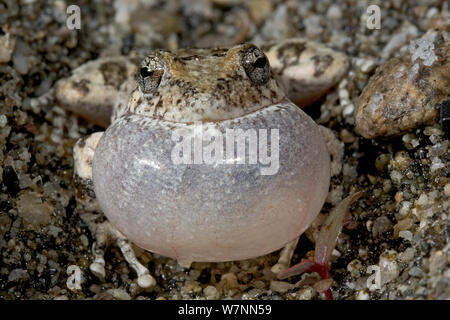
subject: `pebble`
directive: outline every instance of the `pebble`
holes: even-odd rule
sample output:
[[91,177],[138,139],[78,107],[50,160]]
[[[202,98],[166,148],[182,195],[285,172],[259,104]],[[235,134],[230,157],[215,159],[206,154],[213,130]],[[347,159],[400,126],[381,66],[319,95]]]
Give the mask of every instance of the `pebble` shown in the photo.
[[116,300],[130,300],[131,298],[130,296],[125,290],[121,289],[108,289],[106,292],[106,294],[112,296],[110,297]]
[[347,266],[347,271],[350,272],[351,276],[355,278],[359,278],[361,275],[361,271],[363,267],[363,266],[360,260],[356,259],[353,259]]
[[223,290],[230,290],[238,288],[238,281],[236,275],[233,273],[225,273],[227,274],[223,274],[219,283],[219,285],[222,289]]
[[374,60],[372,60],[366,59],[368,60],[364,60],[364,61],[361,65],[360,70],[364,73],[368,74],[374,70],[376,66],[376,64]]
[[413,236],[411,232],[412,231],[405,230],[407,231],[401,231],[399,232],[399,236],[400,238],[404,238],[406,240],[411,241],[413,237]]
[[401,236],[401,233],[409,229],[413,226],[413,220],[409,218],[407,218],[400,220],[394,227],[394,236],[395,238]]
[[396,260],[398,256],[397,252],[394,250],[387,250],[380,255],[380,259],[379,264],[381,275],[381,284],[384,284],[389,282],[393,280],[398,277],[400,271],[398,267]]
[[294,288],[295,286],[295,285],[288,282],[280,281],[271,281],[270,286],[270,290],[281,293],[284,293]]
[[405,251],[399,254],[399,260],[402,262],[407,263],[413,260],[414,259],[415,251],[413,248],[407,248]]
[[1,115],[0,116],[0,128],[6,127],[5,126],[7,123],[7,119],[5,115],[3,114]]
[[444,187],[444,194],[448,197],[450,197],[450,183],[447,183]]
[[314,296],[315,293],[313,288],[309,286],[306,286],[306,287],[296,292],[296,298],[299,300],[311,300]]
[[416,26],[410,24],[410,23],[406,22],[399,30],[398,32],[391,36],[389,41],[383,49],[381,55],[384,57],[388,57],[392,54],[403,45],[410,39],[416,37],[418,34],[418,30]]
[[32,49],[25,42],[21,41],[17,41],[16,46],[12,59],[15,69],[21,74],[27,74],[32,67],[34,63],[36,63],[37,58],[36,58]]
[[448,252],[447,254],[445,253],[441,250],[437,250],[431,254],[429,261],[429,269],[431,273],[437,273],[443,270],[447,261],[448,257]]
[[408,271],[409,275],[416,277],[421,277],[423,273],[422,269],[418,267],[413,267]]
[[326,14],[327,16],[327,18],[334,19],[341,19],[342,17],[342,12],[339,5],[334,4],[329,7]]
[[[153,272],[162,279],[153,293],[135,290],[135,274],[126,267],[113,268],[118,261],[122,267],[126,263],[113,249],[113,264],[107,261],[107,279],[105,283],[97,281],[87,269],[93,257],[89,243],[91,237],[68,203],[75,191],[72,185],[72,141],[95,130],[73,115],[56,113],[53,107],[29,98],[43,93],[57,80],[79,65],[97,56],[106,57],[110,45],[117,50],[121,40],[115,29],[127,24],[113,19],[117,3],[132,7],[135,1],[174,14],[179,20],[169,24],[176,28],[181,23],[181,33],[169,33],[166,40],[152,31],[165,24],[155,25],[150,21],[136,20],[132,25],[140,29],[147,28],[150,32],[127,36],[126,52],[134,52],[133,44],[145,45],[145,50],[157,47],[173,49],[197,44],[195,39],[227,34],[234,36],[238,14],[248,6],[251,19],[246,40],[266,40],[308,35],[361,61],[353,64],[347,78],[347,85],[330,91],[321,107],[321,123],[340,132],[340,140],[345,142],[344,180],[357,169],[357,179],[348,183],[337,177],[332,180],[333,197],[338,201],[352,188],[360,188],[366,194],[362,208],[354,207],[363,232],[366,218],[376,220],[375,212],[379,216],[395,214],[397,222],[408,217],[414,222],[409,231],[414,233],[410,248],[404,249],[408,244],[389,235],[381,241],[367,234],[367,241],[348,241],[339,261],[349,261],[357,257],[365,266],[376,261],[378,250],[397,249],[402,275],[371,295],[365,287],[366,276],[360,276],[356,282],[340,263],[331,263],[331,270],[343,275],[336,278],[334,297],[338,299],[436,298],[445,299],[450,273],[446,265],[448,257],[448,240],[445,236],[450,202],[450,185],[445,167],[430,174],[431,159],[438,156],[447,166],[445,137],[437,122],[423,130],[426,140],[418,132],[405,134],[399,143],[374,143],[369,150],[360,148],[359,139],[353,129],[353,119],[348,102],[357,104],[357,98],[375,67],[387,59],[380,54],[394,33],[409,33],[407,37],[400,36],[390,43],[390,55],[401,56],[407,52],[409,41],[414,33],[414,27],[398,28],[402,21],[410,20],[420,30],[428,30],[420,25],[428,14],[448,26],[448,5],[436,6],[422,4],[423,12],[418,20],[410,15],[414,4],[407,6],[400,0],[379,3],[382,10],[382,30],[367,30],[365,20],[361,19],[361,29],[348,32],[347,16],[356,20],[367,7],[365,1],[339,3],[343,20],[332,20],[325,15],[335,15],[329,1],[289,1],[284,3],[277,0],[216,0],[211,4],[204,0],[195,3],[191,0],[160,2],[154,0],[112,1],[115,6],[104,6],[101,1],[91,1],[84,4],[86,12],[95,12],[96,19],[82,19],[83,46],[70,44],[81,43],[77,32],[68,32],[60,12],[65,12],[65,1],[45,1],[27,0],[20,11],[20,1],[9,1],[5,21],[10,21],[16,44],[9,61],[0,65],[3,72],[10,76],[0,81],[0,95],[5,98],[0,106],[0,144],[4,145],[0,157],[5,163],[0,169],[0,180],[14,167],[18,177],[0,195],[0,206],[9,214],[0,214],[0,247],[9,248],[2,251],[0,274],[4,280],[0,285],[0,292],[8,299],[71,299],[100,298],[173,299],[192,298],[180,293],[187,280],[199,281],[204,289],[195,298],[216,298],[221,289],[216,279],[229,271],[238,276],[231,297],[255,299],[320,299],[311,286],[318,278],[310,278],[283,294],[268,289],[273,276],[268,267],[278,257],[276,253],[247,261],[251,268],[246,277],[241,277],[242,262],[202,263],[200,278],[195,272],[177,268],[174,260],[147,253],[138,258],[143,264],[155,266]],[[56,204],[50,224],[63,230],[47,227],[30,232],[17,213],[18,198],[29,188],[41,195],[42,204]],[[63,285],[68,276],[62,270],[75,261],[86,270],[87,282],[82,291],[72,292],[57,287]],[[392,157],[401,149],[408,152],[413,164],[421,166],[419,171],[388,166]],[[375,164],[378,172],[371,172],[375,184],[367,186],[363,159],[372,161],[380,154]],[[399,176],[399,185],[392,184],[390,194],[385,194],[392,169]],[[420,278],[409,276],[408,271],[417,263],[423,272]],[[424,207],[413,203],[424,191],[427,195]],[[339,101],[338,89],[348,90],[348,100]],[[418,220],[430,215],[437,218],[420,220],[422,229],[415,230]],[[415,148],[419,146],[426,153],[418,158]],[[0,37],[9,33],[3,24]],[[343,230],[344,238],[356,236]],[[116,287],[123,292],[105,292]],[[395,193],[395,204],[388,205]],[[31,56],[24,56],[25,49],[31,52]],[[341,122],[343,113],[348,126]],[[29,71],[23,78],[19,71]],[[373,200],[374,188],[379,197]],[[247,292],[249,283],[255,288]],[[51,233],[58,234],[53,242]],[[441,247],[442,254],[433,251]],[[62,191],[69,196],[57,195]],[[128,16],[133,18],[133,8]]]
[[10,61],[14,51],[16,44],[16,39],[11,37],[10,33],[7,33],[1,36],[0,37],[0,63],[7,63]]
[[430,31],[421,38],[411,44],[409,53],[399,58],[393,58],[384,63],[376,72],[360,95],[355,115],[355,130],[364,137],[370,139],[382,136],[389,136],[400,135],[412,130],[420,125],[431,124],[437,121],[439,112],[435,106],[448,98],[450,87],[450,59],[448,59],[449,39],[447,34],[434,31]]
[[358,291],[358,293],[356,295],[356,300],[369,300],[370,298],[370,294],[368,290],[366,289],[365,289]]
[[42,202],[41,198],[41,194],[34,192],[26,192],[21,194],[18,198],[17,202],[17,206],[18,214],[28,223],[35,227],[49,225],[52,211],[52,207],[46,202]]
[[29,275],[27,271],[23,269],[17,268],[18,269],[13,269],[10,273],[8,277],[8,281],[15,282],[19,281],[20,280],[24,280],[29,278]]
[[379,237],[383,235],[392,228],[392,222],[385,216],[381,216],[375,220],[372,227],[372,233],[374,238]]
[[204,293],[207,299],[218,299],[220,296],[220,294],[218,290],[213,286],[209,285],[203,289],[203,293]]

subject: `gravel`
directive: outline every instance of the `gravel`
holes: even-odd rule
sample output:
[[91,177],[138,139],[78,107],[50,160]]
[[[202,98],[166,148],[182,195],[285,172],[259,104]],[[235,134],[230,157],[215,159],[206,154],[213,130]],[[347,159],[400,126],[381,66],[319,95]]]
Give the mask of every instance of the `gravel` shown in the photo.
[[[335,299],[450,299],[449,239],[450,185],[448,132],[443,131],[438,119],[414,126],[394,137],[362,138],[354,129],[354,113],[360,95],[377,68],[390,59],[410,54],[427,64],[435,60],[429,43],[415,42],[418,47],[410,48],[410,42],[435,27],[448,31],[449,11],[448,2],[422,1],[376,1],[381,8],[381,30],[366,29],[368,1],[341,1],[338,6],[330,0],[291,2],[272,0],[226,1],[205,1],[202,6],[191,1],[134,1],[140,10],[119,1],[76,1],[82,12],[82,30],[69,30],[65,23],[66,1],[6,1],[0,5],[0,229],[0,299],[226,299],[321,299],[314,286],[319,278],[314,273],[278,281],[270,269],[277,261],[277,252],[251,260],[220,263],[194,263],[190,269],[183,269],[173,260],[137,249],[140,260],[156,278],[157,286],[149,292],[143,291],[136,284],[136,275],[127,265],[118,249],[113,246],[106,254],[106,279],[103,283],[90,273],[92,235],[74,212],[76,191],[72,180],[73,170],[72,148],[77,139],[100,129],[55,105],[49,92],[56,80],[68,76],[75,67],[100,56],[127,53],[139,58],[152,48],[175,49],[179,47],[225,45],[246,40],[258,41],[303,36],[322,42],[349,55],[353,63],[348,75],[338,87],[312,106],[305,109],[317,122],[333,130],[345,145],[344,170],[331,181],[332,203],[357,189],[364,195],[352,205],[351,212],[359,227],[352,230],[344,230],[338,241],[331,265],[332,288]],[[313,249],[313,243],[303,235],[291,263],[296,263]],[[78,269],[81,275],[80,289],[69,282]],[[147,19],[145,15],[136,15],[136,10],[159,13]],[[327,215],[333,204],[326,202],[322,213]]]

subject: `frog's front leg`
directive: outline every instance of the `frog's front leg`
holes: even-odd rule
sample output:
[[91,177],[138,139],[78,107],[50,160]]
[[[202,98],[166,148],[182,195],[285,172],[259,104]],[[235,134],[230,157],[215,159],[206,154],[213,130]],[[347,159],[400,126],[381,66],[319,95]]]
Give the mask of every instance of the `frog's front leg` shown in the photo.
[[138,275],[137,284],[143,288],[152,288],[156,283],[155,279],[149,274],[149,270],[140,263],[136,257],[132,247],[130,243],[125,236],[112,226],[103,214],[95,197],[92,179],[92,162],[97,144],[104,132],[98,132],[77,141],[74,147],[74,156],[75,168],[74,172],[75,182],[78,191],[77,196],[77,212],[90,230],[95,240],[92,249],[94,256],[94,261],[90,266],[90,271],[104,282],[105,276],[105,266],[104,253],[108,246],[113,242],[119,247],[125,259]]
[[[331,161],[330,165],[331,177],[336,176],[341,172],[343,164],[344,150],[344,146],[343,142],[339,141],[334,134],[332,130],[322,126],[319,126],[321,132],[327,147],[327,149],[330,155]],[[278,261],[271,269],[272,273],[278,274],[283,271],[289,268],[291,260],[297,245],[299,238],[296,238],[285,246],[281,251]],[[317,220],[323,220],[323,216],[319,215],[313,223],[311,227],[315,227],[318,223],[317,224]]]

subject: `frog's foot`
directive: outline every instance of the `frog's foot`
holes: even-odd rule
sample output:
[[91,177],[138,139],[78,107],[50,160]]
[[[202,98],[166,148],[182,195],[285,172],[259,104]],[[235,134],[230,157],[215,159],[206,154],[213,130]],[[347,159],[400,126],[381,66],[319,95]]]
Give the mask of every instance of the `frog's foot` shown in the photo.
[[151,276],[148,269],[139,262],[129,241],[116,229],[112,226],[100,210],[98,203],[96,199],[92,181],[92,162],[97,144],[103,133],[99,132],[78,140],[74,147],[75,174],[75,183],[78,189],[77,196],[77,211],[82,219],[86,224],[96,240],[92,247],[92,251],[94,256],[94,262],[90,265],[90,269],[93,274],[101,280],[104,281],[106,275],[104,254],[110,243],[115,242],[120,249],[125,259],[138,276],[137,282],[140,287],[145,288],[152,288],[156,283],[155,279]]
[[280,256],[277,263],[273,266],[272,265],[271,271],[276,274],[278,274],[283,271],[289,268],[291,260],[298,242],[300,238],[296,238],[296,239],[290,242],[281,250],[280,255]]
[[92,221],[87,225],[92,229],[96,229],[95,237],[96,241],[91,248],[94,255],[94,261],[90,266],[91,272],[101,280],[104,281],[106,275],[105,270],[105,264],[104,253],[111,242],[115,242],[120,249],[125,259],[138,276],[137,283],[140,287],[146,289],[153,288],[156,284],[156,280],[150,274],[148,269],[139,262],[130,243],[123,234],[122,234],[107,221],[102,222],[100,225],[92,226]]

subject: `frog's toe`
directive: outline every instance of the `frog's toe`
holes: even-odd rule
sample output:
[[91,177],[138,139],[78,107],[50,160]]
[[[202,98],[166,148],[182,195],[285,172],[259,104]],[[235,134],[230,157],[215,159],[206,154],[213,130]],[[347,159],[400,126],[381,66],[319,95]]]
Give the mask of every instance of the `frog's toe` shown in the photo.
[[145,288],[147,289],[152,288],[156,285],[156,280],[149,274],[145,274],[139,277],[138,278],[137,282],[140,287]]
[[156,284],[156,281],[153,276],[151,276],[148,269],[140,263],[136,257],[135,253],[130,243],[126,237],[122,235],[119,231],[115,230],[114,233],[114,237],[116,238],[116,242],[122,253],[125,259],[132,268],[134,269],[138,276],[137,282],[140,287],[147,289],[153,288]]
[[283,271],[289,268],[292,257],[298,242],[299,238],[296,238],[296,239],[287,244],[282,250],[281,250],[279,259],[277,263],[273,266],[272,266],[271,270],[274,274],[278,274]]
[[105,268],[104,251],[100,249],[97,247],[97,243],[94,243],[92,247],[92,251],[94,255],[94,262],[92,263],[91,264],[89,268],[93,274],[103,282],[105,281],[105,275],[106,277]]

